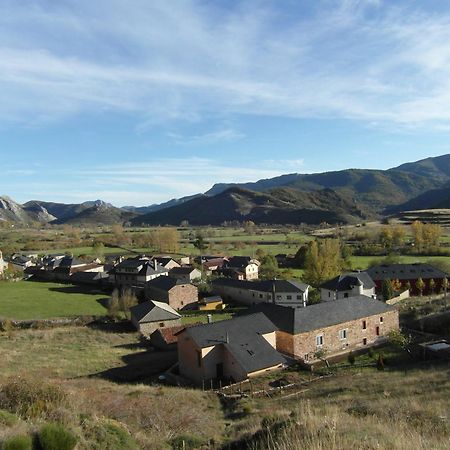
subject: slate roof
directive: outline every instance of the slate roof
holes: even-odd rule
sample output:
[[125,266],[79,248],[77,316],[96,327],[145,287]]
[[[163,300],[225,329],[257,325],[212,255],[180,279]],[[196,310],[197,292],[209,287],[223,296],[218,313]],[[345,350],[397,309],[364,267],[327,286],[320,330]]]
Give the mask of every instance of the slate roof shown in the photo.
[[237,268],[245,268],[252,260],[256,262],[257,260],[248,256],[235,256],[228,258],[228,260],[224,262],[226,267]]
[[[157,263],[155,271],[154,262],[147,258],[143,259],[135,258],[130,258],[123,261],[112,268],[109,273],[113,274],[119,272],[120,273],[122,269],[137,269],[142,266],[138,273],[140,275],[151,275],[159,273],[167,273],[168,271],[166,268]],[[129,272],[128,275],[132,275]]]
[[175,267],[170,270],[169,273],[172,273],[182,275],[187,275],[193,272],[197,268],[190,266],[185,266],[181,267]]
[[172,307],[165,303],[152,300],[139,304],[134,306],[130,308],[131,315],[140,323],[163,321],[180,319],[181,315],[175,311]]
[[387,279],[418,279],[419,277],[423,279],[441,279],[448,276],[448,274],[436,268],[429,264],[423,263],[414,263],[412,264],[400,264],[380,265],[369,268],[366,272],[374,281],[381,281]]
[[154,279],[147,282],[147,286],[166,291],[168,291],[177,285],[183,285],[187,283],[183,281],[169,276],[159,276],[161,277],[154,278]]
[[248,312],[262,312],[282,331],[292,334],[299,334],[367,317],[384,313],[395,310],[395,308],[382,302],[366,296],[355,296],[298,308],[287,307],[271,304],[260,304],[251,308]]
[[264,314],[258,313],[245,316],[237,317],[232,319],[186,328],[183,332],[190,336],[199,347],[203,348],[218,345],[224,345],[247,373],[250,373],[280,364],[285,363],[286,359],[271,346],[262,335],[271,332],[276,331],[276,327]]
[[210,303],[219,302],[223,301],[221,297],[222,296],[216,295],[215,296],[211,296],[205,297],[201,300],[200,299],[199,303],[206,304]]
[[324,283],[320,287],[325,289],[337,291],[346,291],[350,290],[354,287],[360,285],[365,289],[371,289],[375,287],[375,283],[366,272],[353,272],[340,275],[335,278]]
[[219,278],[212,281],[212,286],[221,286],[232,287],[240,289],[251,290],[262,292],[268,292],[272,293],[274,288],[276,293],[304,292],[308,289],[308,285],[291,280],[266,280],[252,281],[223,278]]
[[69,256],[66,256],[60,260],[59,264],[59,268],[63,269],[64,268],[70,268],[73,266],[86,264],[86,263],[77,258]]

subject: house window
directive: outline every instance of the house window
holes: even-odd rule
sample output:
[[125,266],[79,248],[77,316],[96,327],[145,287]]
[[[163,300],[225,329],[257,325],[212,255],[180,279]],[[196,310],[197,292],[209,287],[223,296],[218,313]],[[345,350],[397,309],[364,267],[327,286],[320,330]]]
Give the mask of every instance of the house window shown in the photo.
[[165,326],[164,322],[160,322],[159,325],[160,329],[161,328]]
[[198,367],[201,367],[202,359],[202,354],[200,350],[196,350],[197,358],[197,363]]
[[367,345],[367,338],[363,338],[363,344],[364,346]]
[[297,295],[297,299],[300,300],[302,299],[302,295]]
[[316,336],[316,346],[318,347],[322,347],[324,343],[324,338],[323,334],[321,334]]
[[348,298],[348,293],[344,293],[344,298]]
[[329,299],[331,297],[331,293],[329,290],[328,295]]
[[381,315],[380,319],[380,323],[383,323],[383,318]]
[[362,323],[362,328],[364,331],[367,327],[367,325],[366,320],[363,320]]
[[258,295],[260,296],[258,297],[263,298],[263,295],[261,294]]
[[378,325],[376,328],[376,335],[379,336],[380,334],[380,328]]
[[287,300],[291,300],[292,298],[292,296],[291,295],[287,295],[286,299],[287,297]]
[[344,329],[339,331],[339,339],[342,340],[346,340],[347,338],[347,332],[348,330],[346,329]]
[[183,300],[182,302],[181,300],[181,306],[185,305],[184,304]]

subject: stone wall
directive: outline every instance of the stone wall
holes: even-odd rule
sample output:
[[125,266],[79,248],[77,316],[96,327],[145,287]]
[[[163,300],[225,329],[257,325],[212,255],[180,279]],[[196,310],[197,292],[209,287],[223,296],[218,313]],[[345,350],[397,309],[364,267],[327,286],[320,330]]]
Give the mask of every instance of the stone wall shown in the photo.
[[[279,331],[277,334],[277,349],[282,352],[293,356],[307,362],[317,360],[315,355],[319,350],[323,350],[325,355],[329,356],[347,352],[368,346],[382,343],[386,338],[390,331],[399,328],[398,315],[398,311],[389,311],[379,315],[372,316],[304,333],[293,335]],[[317,345],[316,337],[320,335],[323,335],[323,346]],[[345,329],[345,339],[340,332]]]
[[181,325],[181,319],[174,319],[174,320],[154,322],[150,322],[144,323],[139,324],[138,330],[142,335],[146,336],[150,336],[156,329],[167,327],[165,328]]

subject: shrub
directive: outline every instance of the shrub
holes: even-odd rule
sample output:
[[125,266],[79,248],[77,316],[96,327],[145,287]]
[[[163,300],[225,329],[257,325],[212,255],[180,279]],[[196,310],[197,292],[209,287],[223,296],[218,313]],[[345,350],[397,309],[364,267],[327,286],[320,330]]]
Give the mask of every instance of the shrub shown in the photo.
[[4,410],[0,410],[0,425],[3,425],[9,427],[14,425],[18,420],[17,416],[9,412]]
[[77,439],[75,435],[70,431],[63,426],[58,424],[51,423],[43,426],[39,432],[38,436],[39,438],[39,442],[43,450],[72,450],[77,443]]
[[32,450],[32,440],[30,436],[26,435],[16,435],[18,436],[13,436],[5,440],[2,445],[2,450]]
[[84,420],[83,427],[84,435],[89,441],[89,448],[96,449],[110,449],[135,450],[139,448],[137,443],[127,430],[122,427],[120,423],[112,420],[98,421],[94,422],[88,418]]
[[378,370],[384,370],[384,362],[383,355],[381,353],[378,355],[377,364],[376,366]]
[[0,387],[0,407],[16,414],[22,418],[46,417],[50,411],[62,406],[66,403],[66,395],[57,385],[51,384],[43,384],[39,381],[32,381],[22,378],[10,382]]
[[354,365],[355,363],[355,356],[352,351],[348,355],[348,360],[349,364]]
[[195,449],[199,447],[203,444],[203,441],[199,438],[195,436],[189,435],[180,435],[170,441],[171,446],[173,450],[191,450]]

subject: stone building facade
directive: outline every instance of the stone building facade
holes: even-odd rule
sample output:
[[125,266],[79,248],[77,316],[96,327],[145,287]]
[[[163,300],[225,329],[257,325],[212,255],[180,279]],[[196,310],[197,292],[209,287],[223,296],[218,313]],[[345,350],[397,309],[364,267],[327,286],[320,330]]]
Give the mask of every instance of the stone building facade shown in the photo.
[[166,303],[176,310],[182,310],[198,301],[198,290],[196,286],[171,277],[160,277],[147,283],[145,289],[145,294],[147,298]]

